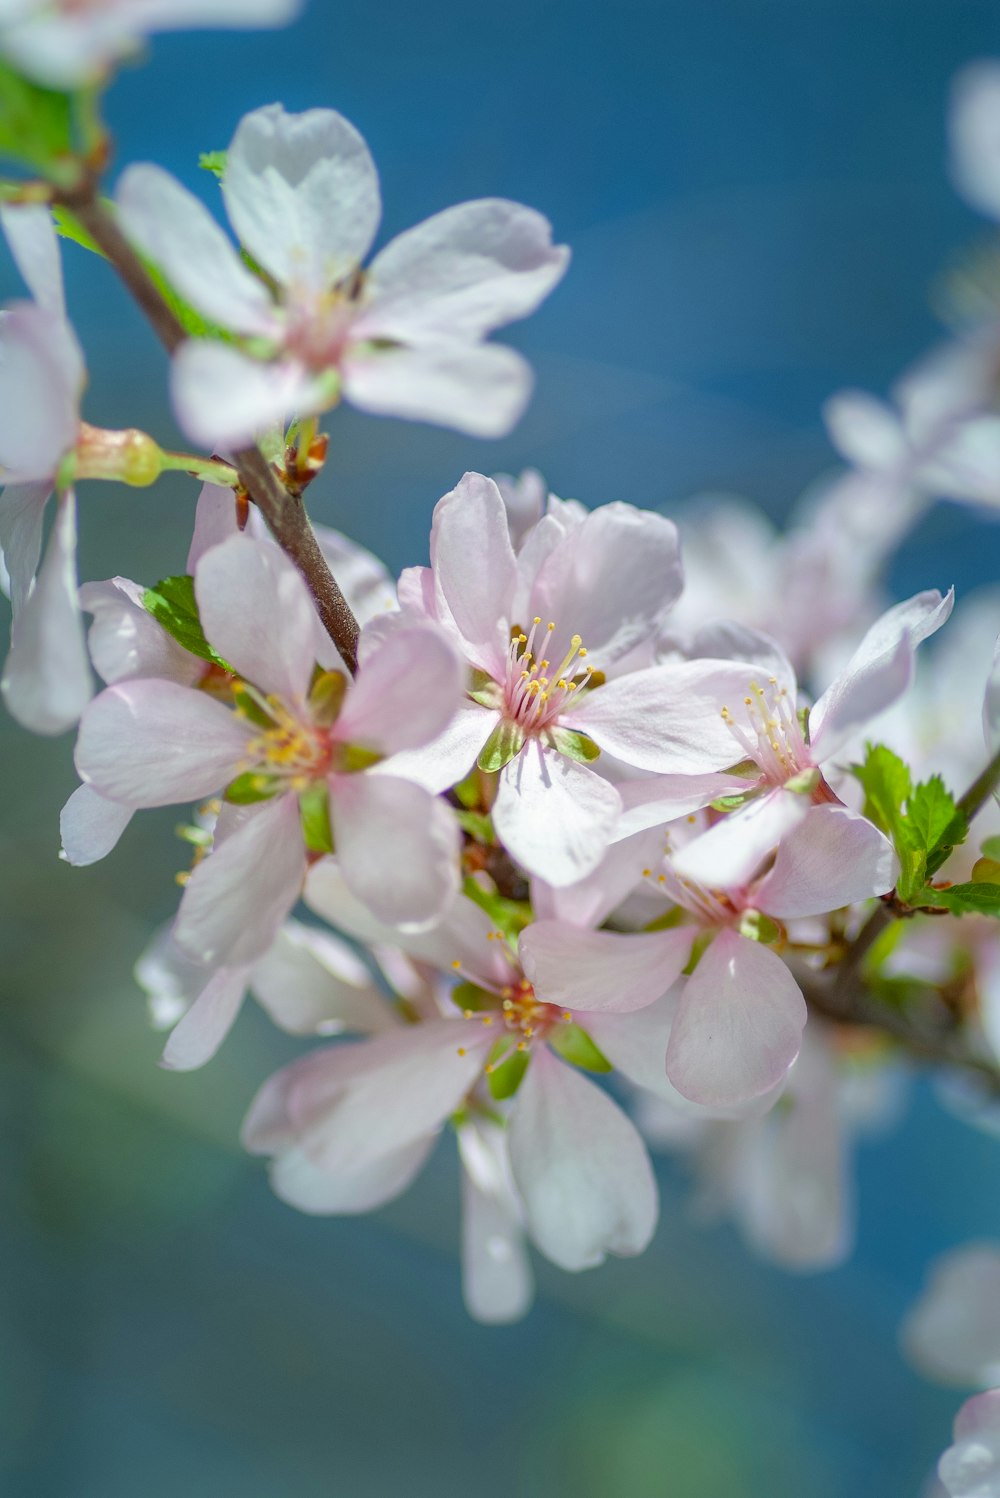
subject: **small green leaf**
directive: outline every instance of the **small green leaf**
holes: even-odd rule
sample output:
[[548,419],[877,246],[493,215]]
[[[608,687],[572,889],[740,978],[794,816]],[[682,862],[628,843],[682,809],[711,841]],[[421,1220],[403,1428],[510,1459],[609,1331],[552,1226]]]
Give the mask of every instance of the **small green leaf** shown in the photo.
[[243,805],[251,804],[272,798],[278,790],[278,785],[274,778],[260,773],[251,771],[240,775],[226,787],[224,799],[231,804]]
[[597,759],[601,752],[599,746],[585,733],[557,727],[548,731],[548,737],[553,747],[560,753],[577,762],[588,763]]
[[461,1010],[476,1013],[498,1009],[497,995],[483,989],[469,981],[461,981],[451,991],[452,1002]]
[[501,1037],[491,1050],[486,1067],[487,1084],[492,1095],[498,1101],[514,1096],[520,1086],[529,1064],[530,1056],[529,1051],[519,1051],[512,1040]]
[[325,784],[319,784],[300,794],[299,800],[301,823],[306,847],[312,852],[323,854],[334,853],[334,847],[329,814],[329,794]]
[[497,893],[487,891],[472,877],[464,879],[463,888],[464,894],[488,914],[495,927],[511,940],[515,940],[520,933],[534,919],[530,903],[509,899]]
[[968,882],[941,889],[928,887],[919,892],[918,896],[910,902],[919,908],[946,909],[957,915],[968,914],[986,914],[1000,918],[1000,884],[981,882]]
[[864,765],[851,765],[851,771],[861,783],[865,793],[864,815],[891,838],[899,825],[902,807],[911,789],[910,771],[902,760],[886,746],[867,744]]
[[913,833],[919,840],[921,848],[926,850],[926,871],[932,875],[945,861],[953,848],[964,841],[968,832],[967,820],[957,808],[954,798],[945,786],[940,776],[936,775],[917,786],[908,798],[906,808],[906,820]]
[[467,833],[473,840],[488,846],[496,845],[496,837],[491,817],[488,813],[462,809],[455,812],[456,819],[463,831]]
[[493,730],[479,755],[477,763],[480,769],[486,772],[495,772],[500,770],[516,756],[522,748],[525,737],[524,732],[518,724],[503,718]]
[[211,173],[219,180],[223,179],[226,168],[228,154],[226,150],[213,150],[200,153],[198,164],[200,168]]
[[611,1072],[612,1064],[600,1050],[591,1037],[584,1029],[572,1022],[555,1026],[548,1034],[549,1045],[565,1060],[577,1067],[594,1072]]
[[65,185],[79,178],[80,170],[74,160],[74,102],[69,94],[47,89],[26,79],[5,61],[0,61],[0,155],[25,165],[58,183]]
[[189,575],[180,575],[162,579],[152,588],[146,589],[143,595],[143,606],[182,647],[195,656],[218,665],[228,672],[232,672],[232,668],[211,646],[202,630],[194,588],[194,579]]

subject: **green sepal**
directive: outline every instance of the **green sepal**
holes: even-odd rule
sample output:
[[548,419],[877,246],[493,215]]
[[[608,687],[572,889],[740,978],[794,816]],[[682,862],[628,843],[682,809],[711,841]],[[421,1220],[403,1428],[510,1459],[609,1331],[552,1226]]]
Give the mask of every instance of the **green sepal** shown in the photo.
[[494,729],[480,753],[477,762],[480,769],[486,772],[495,772],[500,770],[520,752],[525,739],[524,731],[519,725],[507,719],[502,719]]
[[240,688],[234,694],[234,703],[241,717],[261,728],[267,730],[274,728],[274,720],[256,698],[247,691]]
[[194,579],[189,575],[178,575],[163,579],[154,586],[144,591],[142,600],[143,606],[182,647],[195,656],[218,665],[226,671],[232,673],[232,667],[211,647],[202,628],[194,588]]
[[746,910],[739,921],[739,934],[747,939],[770,945],[777,941],[781,936],[781,928],[772,918],[756,910]]
[[670,907],[661,915],[643,926],[642,931],[648,933],[672,929],[683,923],[686,913],[683,907],[675,905]]
[[473,840],[488,846],[493,846],[497,841],[491,817],[488,813],[462,809],[455,812],[456,819],[463,831],[467,833]]
[[754,760],[745,759],[725,769],[722,773],[726,775],[747,779],[758,779],[761,773],[760,768]]
[[706,931],[702,931],[695,936],[692,945],[691,954],[687,963],[682,971],[682,976],[692,976],[702,956],[712,940],[714,933]]
[[797,794],[811,795],[818,785],[820,778],[820,770],[814,766],[800,772],[785,782],[784,789]]
[[466,810],[477,810],[481,807],[482,793],[482,787],[477,768],[473,768],[466,777],[455,785],[452,789],[453,795]]
[[1000,918],[1000,884],[973,881],[940,889],[929,887],[922,890],[910,903],[918,908],[945,909],[956,915],[971,914],[984,914]]
[[723,812],[739,809],[755,798],[758,793],[755,789],[740,793],[732,793],[715,798],[710,804],[713,809]]
[[334,852],[334,848],[329,809],[329,794],[326,784],[317,784],[299,795],[299,800],[301,823],[306,846],[309,851],[320,854],[330,854]]
[[597,759],[601,752],[599,746],[587,735],[578,731],[557,727],[547,731],[547,736],[553,747],[566,757],[581,763],[588,763]]
[[224,150],[215,150],[199,153],[198,167],[209,172],[221,181],[224,176],[227,164],[228,151]]
[[549,1045],[565,1060],[575,1066],[592,1072],[605,1073],[613,1069],[612,1064],[601,1051],[588,1033],[574,1022],[567,1022],[554,1027],[547,1036]]
[[490,992],[469,981],[461,981],[451,990],[451,999],[460,1010],[478,1013],[497,1009],[498,1003],[496,994]]
[[381,762],[385,756],[381,753],[362,745],[350,744],[337,745],[336,756],[336,768],[339,772],[348,774],[361,772]]
[[482,888],[476,879],[468,876],[463,882],[464,894],[487,913],[495,927],[509,940],[515,941],[523,929],[531,923],[533,916],[530,904],[525,901],[516,901]]
[[240,775],[227,786],[223,798],[231,804],[242,805],[252,804],[270,799],[276,794],[279,787],[273,778],[257,772],[249,771]]
[[467,688],[467,694],[471,699],[479,704],[489,708],[496,708],[501,705],[503,698],[503,692],[501,688],[489,674],[479,669],[473,669],[470,674],[469,684]]
[[796,715],[804,741],[807,747],[810,743],[810,708],[806,707],[802,707],[797,710]]
[[486,1072],[486,1081],[491,1094],[496,1100],[501,1101],[515,1095],[520,1086],[526,1072],[530,1059],[530,1052],[514,1050],[514,1054],[509,1054],[511,1047],[515,1043],[509,1038],[501,1037],[491,1049],[487,1062],[487,1067],[494,1066],[495,1070]]
[[74,184],[79,180],[81,169],[75,159],[74,100],[70,94],[46,88],[24,77],[5,61],[0,61],[0,155],[26,166],[62,186]]
[[317,671],[310,688],[309,705],[313,718],[318,725],[326,727],[332,726],[339,716],[347,690],[348,682],[344,672],[337,670]]

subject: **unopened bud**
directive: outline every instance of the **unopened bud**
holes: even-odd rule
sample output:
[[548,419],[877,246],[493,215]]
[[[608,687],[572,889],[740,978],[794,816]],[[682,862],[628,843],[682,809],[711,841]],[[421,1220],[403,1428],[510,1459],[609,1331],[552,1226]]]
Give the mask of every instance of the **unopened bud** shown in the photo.
[[138,429],[112,430],[97,428],[82,422],[76,450],[77,477],[118,481],[134,487],[147,487],[155,482],[164,469],[164,454],[152,437]]

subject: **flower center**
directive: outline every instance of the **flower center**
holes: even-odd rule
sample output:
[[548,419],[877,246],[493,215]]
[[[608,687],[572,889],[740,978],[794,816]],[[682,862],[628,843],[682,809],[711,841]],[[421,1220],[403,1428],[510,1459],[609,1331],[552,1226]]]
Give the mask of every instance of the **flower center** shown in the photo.
[[573,635],[563,660],[554,669],[544,652],[556,628],[552,621],[542,631],[540,617],[536,616],[527,634],[519,626],[514,628],[508,652],[504,696],[504,714],[507,719],[516,723],[526,733],[536,733],[556,720],[572,696],[598,683],[598,675],[589,664],[583,664],[587,653],[578,634]]
[[286,350],[298,358],[311,369],[320,373],[339,364],[347,347],[351,327],[358,313],[364,282],[363,272],[359,269],[332,290],[320,293],[291,289],[286,306],[287,320],[284,341]]
[[794,705],[786,687],[779,687],[775,677],[770,677],[764,688],[755,681],[750,682],[748,695],[743,698],[744,721],[738,722],[728,707],[722,707],[722,717],[748,759],[757,765],[768,784],[781,786],[804,770],[812,769],[812,761]]
[[[281,782],[278,789],[297,792],[306,790],[329,773],[333,758],[333,746],[330,731],[310,720],[304,720],[291,711],[281,700],[274,697],[260,698],[254,692],[253,703],[265,724],[261,733],[248,743],[246,758],[247,770],[262,782],[259,788],[272,787],[275,781]],[[243,684],[240,692],[247,693],[249,689]]]

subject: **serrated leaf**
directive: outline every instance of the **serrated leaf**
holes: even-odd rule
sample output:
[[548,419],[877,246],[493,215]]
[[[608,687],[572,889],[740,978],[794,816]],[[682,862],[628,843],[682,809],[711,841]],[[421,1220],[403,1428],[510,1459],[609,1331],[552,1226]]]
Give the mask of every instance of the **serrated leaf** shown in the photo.
[[946,860],[954,848],[964,841],[968,832],[967,819],[958,809],[953,795],[945,786],[940,776],[936,775],[916,787],[907,801],[906,812],[907,823],[920,839],[921,846],[926,850],[926,866],[928,874],[933,874]]
[[912,782],[909,769],[896,754],[885,746],[867,744],[864,764],[851,766],[851,773],[860,781],[865,793],[864,815],[891,838],[900,825],[902,807],[910,793]]
[[981,882],[970,882],[950,886],[942,889],[928,887],[920,891],[918,896],[910,902],[918,908],[945,909],[955,914],[986,914],[1000,918],[1000,884]]
[[301,823],[306,847],[312,852],[322,854],[334,853],[334,849],[329,810],[329,793],[325,784],[319,784],[300,794],[299,801]]
[[480,769],[486,772],[497,772],[513,759],[523,746],[525,735],[519,725],[503,718],[495,727],[479,755],[477,762]]
[[218,665],[228,672],[232,672],[232,668],[214,649],[207,640],[201,625],[194,589],[194,578],[186,574],[166,578],[144,592],[142,601],[144,607],[170,635],[192,655]]
[[553,746],[558,752],[575,761],[583,763],[590,763],[597,759],[601,752],[599,746],[587,735],[581,732],[557,727],[548,731],[548,736]]
[[516,1043],[509,1037],[501,1037],[491,1049],[485,1068],[487,1084],[492,1095],[498,1101],[514,1096],[521,1084],[530,1060],[530,1053],[526,1050],[519,1050]]
[[573,1065],[586,1070],[599,1073],[610,1072],[614,1067],[585,1030],[573,1022],[567,1022],[554,1027],[548,1034],[548,1044],[565,1060]]

